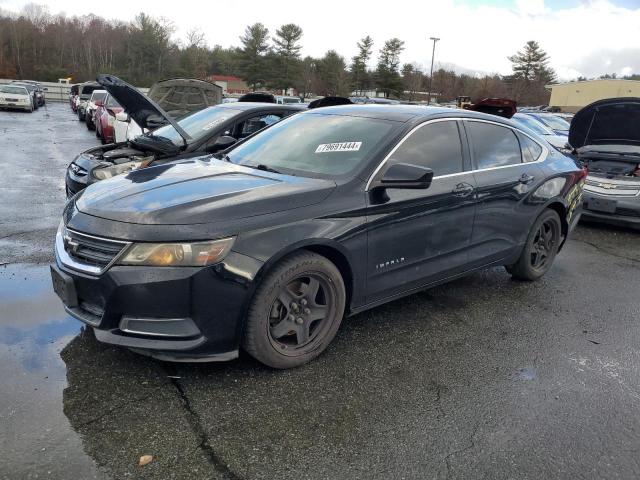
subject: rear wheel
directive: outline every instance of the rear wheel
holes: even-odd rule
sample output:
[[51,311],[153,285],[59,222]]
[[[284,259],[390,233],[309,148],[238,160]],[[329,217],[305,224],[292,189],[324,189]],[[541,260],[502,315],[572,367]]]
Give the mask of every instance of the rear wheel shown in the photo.
[[85,113],[85,123],[87,127],[88,130],[92,130],[96,127],[95,126],[92,121],[91,115],[87,113],[86,115]]
[[515,264],[506,267],[507,271],[515,278],[529,281],[536,280],[543,276],[550,268],[554,260],[559,248],[561,239],[561,224],[559,216],[555,211],[547,209],[538,217],[530,232],[522,252],[518,260]]
[[341,323],[345,308],[346,298],[344,282],[338,269],[326,258],[311,252],[304,252],[293,255],[277,264],[261,283],[255,294],[248,312],[246,328],[243,340],[243,347],[248,353],[261,362],[274,368],[291,368],[304,364],[321,354],[333,339]]

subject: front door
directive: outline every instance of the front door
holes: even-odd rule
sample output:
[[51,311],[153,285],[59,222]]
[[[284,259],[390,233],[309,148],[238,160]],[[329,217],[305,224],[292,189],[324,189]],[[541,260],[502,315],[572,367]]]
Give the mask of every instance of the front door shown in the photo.
[[408,134],[391,153],[385,165],[375,177],[383,176],[387,167],[394,163],[406,163],[428,167],[434,171],[434,178],[429,188],[420,190],[387,188],[384,192],[372,191],[368,193],[368,266],[367,301],[373,302],[426,284],[463,271],[467,260],[467,251],[473,227],[475,207],[475,180],[470,170],[467,156],[461,140],[459,123],[454,120],[435,120],[421,125]]

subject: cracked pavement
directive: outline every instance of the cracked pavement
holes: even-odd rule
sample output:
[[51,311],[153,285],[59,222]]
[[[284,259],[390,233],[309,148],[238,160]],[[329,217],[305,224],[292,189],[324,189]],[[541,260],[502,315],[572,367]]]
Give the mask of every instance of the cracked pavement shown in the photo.
[[[640,233],[594,225],[579,225],[548,275],[536,284],[512,281],[502,268],[487,270],[346,319],[329,351],[307,366],[286,372],[269,370],[246,356],[225,364],[167,364],[96,342],[91,330],[65,315],[51,288],[47,270],[53,237],[64,199],[63,177],[66,164],[81,150],[96,143],[92,133],[76,121],[66,104],[54,104],[33,114],[0,112],[0,189],[3,201],[0,205],[0,373],[4,382],[0,394],[0,479],[58,478],[231,479],[491,479],[638,478],[640,474],[640,360],[638,319],[640,315]],[[141,454],[155,457],[147,466],[137,466]]]

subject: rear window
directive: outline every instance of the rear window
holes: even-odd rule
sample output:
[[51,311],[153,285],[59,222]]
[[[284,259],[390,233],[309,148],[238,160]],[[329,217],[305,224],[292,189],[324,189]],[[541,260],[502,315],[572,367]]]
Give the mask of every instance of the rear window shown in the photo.
[[17,95],[28,95],[28,94],[27,90],[23,87],[11,86],[4,86],[0,87],[0,92],[5,93]]
[[477,169],[483,169],[499,167],[518,164],[522,163],[522,155],[519,142],[514,132],[510,128],[499,126],[494,124],[477,122],[471,121],[467,123],[467,128],[471,135],[473,143],[473,149],[474,157]]
[[530,138],[522,133],[518,133],[518,137],[520,141],[523,158],[523,162],[532,162],[538,160],[543,150],[541,146]]

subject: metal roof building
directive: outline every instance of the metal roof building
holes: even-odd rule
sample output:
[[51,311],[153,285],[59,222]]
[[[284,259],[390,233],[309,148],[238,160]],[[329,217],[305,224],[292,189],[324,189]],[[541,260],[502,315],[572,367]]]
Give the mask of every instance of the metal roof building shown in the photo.
[[596,101],[608,98],[627,97],[640,97],[640,81],[615,79],[601,79],[597,80],[578,81],[546,85],[547,89],[551,90],[550,106],[560,107],[563,112],[576,112],[583,107]]

